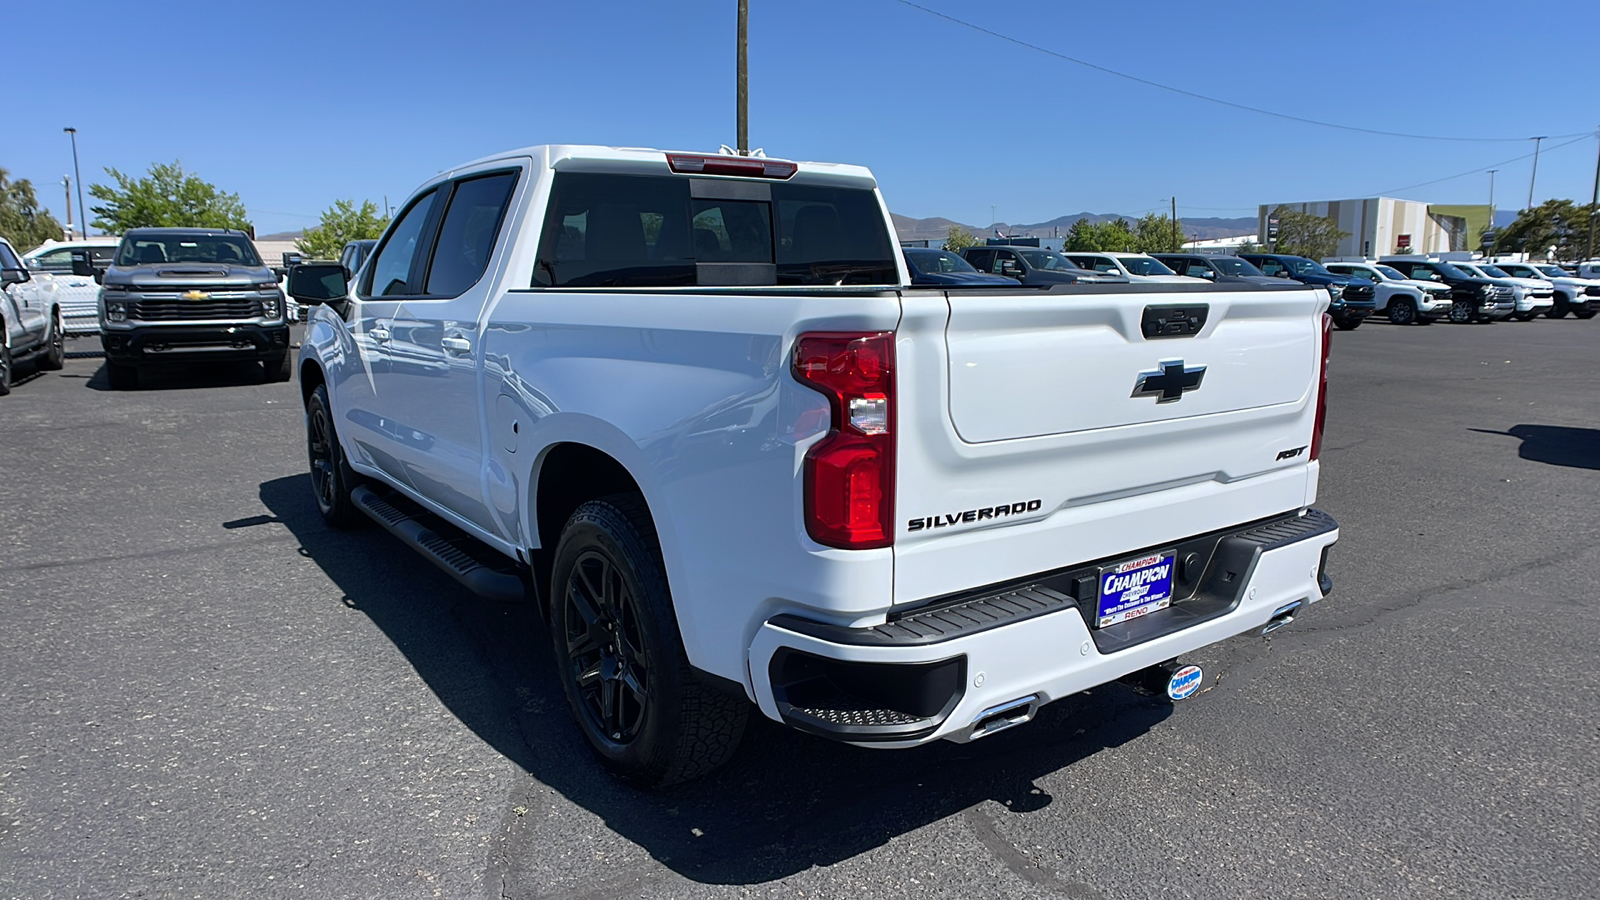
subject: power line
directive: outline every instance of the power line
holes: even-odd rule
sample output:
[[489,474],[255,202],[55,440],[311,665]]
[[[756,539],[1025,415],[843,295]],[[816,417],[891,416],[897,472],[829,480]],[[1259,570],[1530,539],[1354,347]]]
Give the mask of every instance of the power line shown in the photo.
[[[1126,80],[1200,100],[1258,114],[1329,128],[1389,137],[1456,142],[1507,142],[1528,140],[1528,136],[1500,138],[1462,137],[1391,132],[1317,120],[1250,106],[1175,87],[1105,67],[1018,39],[907,0],[894,0],[900,4],[989,36],[1069,62]],[[1548,139],[1579,138],[1588,137],[1588,132],[1552,136]]]
[[[1383,196],[1402,192],[1488,171],[1515,162],[1531,158],[1536,154],[1530,152],[1520,156],[1476,168],[1463,172],[1430,181],[1377,192],[1374,196]],[[1589,133],[1545,149],[1541,152],[1547,154],[1555,150],[1589,139],[1594,133]]]

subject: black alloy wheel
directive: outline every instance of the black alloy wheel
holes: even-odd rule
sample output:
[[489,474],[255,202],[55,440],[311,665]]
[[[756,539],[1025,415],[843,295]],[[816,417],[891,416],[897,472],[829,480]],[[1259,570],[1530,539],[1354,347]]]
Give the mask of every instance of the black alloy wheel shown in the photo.
[[1460,299],[1453,300],[1448,316],[1449,320],[1456,324],[1466,324],[1472,322],[1474,318],[1474,310],[1471,301]]
[[351,494],[357,478],[344,459],[330,413],[328,396],[325,386],[319,384],[307,402],[306,420],[309,469],[312,488],[319,511],[327,523],[336,528],[351,528],[366,522],[365,514],[355,507]]
[[0,396],[8,395],[11,389],[13,374],[12,359],[10,347],[4,343],[4,321],[0,319]]
[[724,693],[699,678],[687,661],[651,515],[639,495],[621,494],[585,502],[568,518],[555,549],[551,570],[550,637],[559,679],[578,728],[602,762],[624,780],[640,788],[658,788],[700,777],[725,763],[736,751],[750,711],[745,695]]
[[1415,307],[1410,299],[1398,299],[1390,302],[1388,309],[1389,321],[1395,325],[1406,325],[1411,324],[1415,321],[1417,316]]
[[650,658],[641,635],[639,600],[617,566],[605,553],[590,549],[579,556],[571,570],[562,601],[568,675],[575,685],[587,726],[618,746],[634,741],[642,731],[649,702]]
[[40,359],[38,366],[41,370],[61,370],[64,366],[65,355],[64,346],[64,330],[59,312],[55,312],[51,320],[51,328],[48,339],[48,347],[45,354]]
[[1571,305],[1561,296],[1556,296],[1554,303],[1545,313],[1548,318],[1557,319],[1565,317],[1571,309]]

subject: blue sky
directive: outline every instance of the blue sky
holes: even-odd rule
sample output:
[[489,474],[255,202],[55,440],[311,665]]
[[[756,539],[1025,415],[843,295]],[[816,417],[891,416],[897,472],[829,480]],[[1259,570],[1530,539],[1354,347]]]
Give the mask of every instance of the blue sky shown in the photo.
[[[923,5],[1045,49],[1190,91],[1293,115],[1379,130],[1511,140],[1495,143],[1415,140],[1318,127],[1221,106],[1111,76],[969,29],[893,0],[750,0],[750,128],[752,144],[775,156],[857,163],[872,167],[894,212],[916,217],[945,216],[972,224],[1034,222],[1083,210],[1132,214],[1163,209],[1176,194],[1181,216],[1249,216],[1257,203],[1391,195],[1442,203],[1487,203],[1489,178],[1482,173],[1408,188],[1531,153],[1530,136],[1592,132],[1600,125],[1599,2],[1551,0],[1510,11],[1503,3],[1348,0],[1340,5],[918,1]],[[307,227],[336,198],[400,201],[420,180],[453,164],[506,148],[553,141],[705,150],[734,142],[735,0],[573,2],[177,3],[149,6],[81,1],[70,6],[85,33],[69,38],[60,4],[12,4],[6,34],[39,37],[4,78],[12,112],[0,140],[0,166],[33,183],[56,216],[64,215],[60,179],[73,165],[64,126],[76,126],[85,181],[105,181],[104,166],[134,174],[171,160],[242,198],[261,234]],[[1596,141],[1547,140],[1533,198],[1588,198],[1595,173]],[[1513,209],[1527,202],[1531,159],[1504,162],[1496,179],[1496,206]]]

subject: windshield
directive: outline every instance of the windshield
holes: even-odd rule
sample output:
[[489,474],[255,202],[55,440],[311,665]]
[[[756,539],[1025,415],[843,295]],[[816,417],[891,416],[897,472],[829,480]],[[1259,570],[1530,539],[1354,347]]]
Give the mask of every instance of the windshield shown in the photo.
[[1118,257],[1119,261],[1124,265],[1131,274],[1142,276],[1153,276],[1176,275],[1174,271],[1156,259],[1137,257]]
[[1325,267],[1311,260],[1298,257],[1284,257],[1284,263],[1294,275],[1315,275],[1328,276],[1333,275]]
[[1478,269],[1488,276],[1499,278],[1513,277],[1506,272],[1493,265],[1479,264]]
[[143,235],[124,238],[117,255],[116,266],[146,265],[169,263],[208,263],[258,267],[262,264],[251,241],[244,236],[232,235]]
[[952,252],[935,250],[906,250],[906,256],[916,270],[923,273],[949,274],[954,273],[976,273],[976,269],[964,259]]
[[1436,263],[1436,269],[1442,276],[1453,278],[1471,278],[1476,276],[1448,263]]
[[1568,273],[1556,266],[1550,265],[1534,266],[1534,268],[1546,275],[1551,277],[1560,278],[1570,277]]
[[1069,270],[1077,268],[1071,261],[1064,256],[1053,251],[1041,250],[1027,250],[1019,252],[1032,268],[1046,270]]
[[1228,257],[1220,257],[1209,260],[1223,273],[1230,276],[1263,276],[1264,274],[1261,270],[1245,260]]
[[1376,271],[1389,279],[1396,280],[1405,280],[1406,276],[1398,270],[1388,266],[1380,265],[1375,267]]

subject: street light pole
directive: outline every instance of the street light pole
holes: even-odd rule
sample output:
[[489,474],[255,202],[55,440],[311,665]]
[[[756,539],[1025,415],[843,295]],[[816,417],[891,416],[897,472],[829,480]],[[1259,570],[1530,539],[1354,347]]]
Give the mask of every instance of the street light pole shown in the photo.
[[[1589,218],[1589,223],[1585,259],[1593,259],[1595,252],[1595,239],[1596,219],[1600,214],[1600,146],[1597,146],[1597,156],[1595,181],[1592,190]],[[1600,138],[1600,131],[1597,131],[1597,138]]]
[[739,155],[744,156],[748,155],[747,80],[747,34],[748,0],[738,0],[737,46],[737,148]]
[[1486,229],[1490,235],[1490,249],[1493,249],[1496,242],[1495,227],[1496,212],[1494,202],[1494,186],[1495,174],[1499,169],[1488,169],[1489,181],[1489,220]]
[[64,175],[62,181],[65,191],[67,227],[67,231],[69,238],[73,230],[72,205],[72,191],[71,193],[72,180],[70,176]]
[[76,137],[77,129],[73,127],[66,127],[62,130],[71,136],[74,165],[74,178],[77,183],[79,202],[80,228],[83,237],[87,239],[87,209],[84,203],[83,197],[81,173],[78,160],[78,152],[76,144]]
[[1530,175],[1530,181],[1529,194],[1527,208],[1531,209],[1533,205],[1534,191],[1534,185],[1536,177],[1540,144],[1546,136],[1538,136],[1531,139],[1535,142],[1535,149],[1533,157],[1532,171]]

